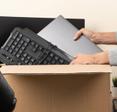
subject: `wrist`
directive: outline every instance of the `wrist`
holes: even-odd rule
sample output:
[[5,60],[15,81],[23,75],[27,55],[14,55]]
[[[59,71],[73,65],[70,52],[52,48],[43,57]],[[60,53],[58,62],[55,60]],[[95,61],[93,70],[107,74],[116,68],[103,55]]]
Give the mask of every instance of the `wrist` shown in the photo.
[[101,43],[99,44],[104,43],[104,39],[105,40],[102,35],[102,33],[98,32],[93,32],[91,36],[91,40],[96,43]]
[[105,52],[98,53],[93,55],[94,63],[95,64],[109,64],[109,60],[108,51],[103,51]]

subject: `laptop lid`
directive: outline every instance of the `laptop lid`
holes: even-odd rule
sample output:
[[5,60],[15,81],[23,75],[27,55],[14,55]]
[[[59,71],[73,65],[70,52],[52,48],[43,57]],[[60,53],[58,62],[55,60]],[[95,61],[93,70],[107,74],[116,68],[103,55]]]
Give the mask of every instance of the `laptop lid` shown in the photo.
[[81,37],[78,41],[74,41],[73,38],[75,34],[78,30],[75,26],[71,24],[68,20],[64,19],[64,17],[60,15],[61,16],[59,16],[51,22],[38,33],[38,35],[55,45],[59,47],[58,48],[62,49],[64,51],[70,55],[73,56],[77,55],[79,53],[91,54],[99,52],[103,51],[91,41],[87,38],[83,36],[81,36]]

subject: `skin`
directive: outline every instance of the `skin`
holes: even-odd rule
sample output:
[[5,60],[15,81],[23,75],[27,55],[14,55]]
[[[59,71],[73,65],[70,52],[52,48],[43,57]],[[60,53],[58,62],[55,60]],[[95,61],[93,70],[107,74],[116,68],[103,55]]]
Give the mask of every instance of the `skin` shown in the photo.
[[[117,44],[116,37],[116,33],[114,32],[95,32],[88,30],[84,28],[83,28],[77,32],[76,33],[74,39],[74,41],[77,41],[80,37],[82,35],[86,36],[88,38],[92,41],[97,44]],[[109,58],[108,54],[109,55],[108,51],[102,51],[104,52],[89,55],[85,54],[79,54],[76,56],[75,57],[71,62],[70,64],[73,64],[71,65],[76,64],[109,64]]]

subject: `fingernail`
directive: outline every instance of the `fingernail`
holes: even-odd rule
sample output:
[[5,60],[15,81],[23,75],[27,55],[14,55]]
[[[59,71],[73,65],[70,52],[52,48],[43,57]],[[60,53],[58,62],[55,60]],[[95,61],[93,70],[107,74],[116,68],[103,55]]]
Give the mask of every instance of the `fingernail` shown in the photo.
[[78,37],[73,37],[74,40],[78,39],[76,38]]

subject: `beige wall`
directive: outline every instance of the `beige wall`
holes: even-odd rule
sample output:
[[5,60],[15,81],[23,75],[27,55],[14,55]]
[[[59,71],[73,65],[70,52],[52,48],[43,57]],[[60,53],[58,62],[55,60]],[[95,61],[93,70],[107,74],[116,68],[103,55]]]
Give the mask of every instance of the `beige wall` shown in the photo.
[[116,12],[117,8],[117,0],[5,0],[1,0],[0,3],[0,15],[15,16],[32,16],[51,17],[55,17],[61,14],[66,17],[85,18],[86,20],[86,27],[98,31],[117,31],[117,16]]

